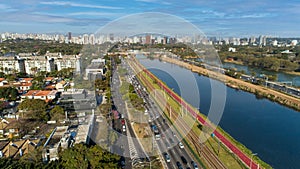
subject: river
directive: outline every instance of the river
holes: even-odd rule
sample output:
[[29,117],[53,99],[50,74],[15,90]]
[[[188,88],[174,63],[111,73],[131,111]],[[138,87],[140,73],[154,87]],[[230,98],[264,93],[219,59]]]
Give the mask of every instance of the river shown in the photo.
[[[222,118],[219,124],[224,130],[259,156],[263,160],[268,163],[273,167],[277,169],[300,169],[300,113],[296,111],[265,99],[259,99],[253,94],[238,90],[226,87],[227,93],[227,97],[225,107]],[[192,73],[186,69],[173,64],[162,62],[158,60],[140,59],[140,61],[146,68],[153,67],[149,70],[167,84],[170,88],[174,88],[175,93],[181,94],[177,82],[172,78],[172,74],[180,74],[182,78],[178,81],[184,81],[186,76]],[[195,92],[191,92],[192,94],[182,96],[187,102],[194,106],[199,105],[194,100],[195,95],[200,94],[200,110],[203,114],[207,114],[210,108],[211,97],[210,92],[211,92],[210,81],[208,77],[203,76],[193,73],[199,89],[199,93]],[[165,70],[169,70],[173,73],[167,74]],[[189,88],[188,84],[180,87]]]
[[235,68],[240,71],[243,70],[246,72],[244,73],[251,75],[251,72],[255,72],[257,76],[258,75],[262,74],[271,75],[277,75],[277,81],[280,82],[292,82],[293,85],[297,87],[300,87],[300,76],[286,73],[282,72],[276,72],[265,70],[258,68],[249,67],[244,65],[239,65],[231,63],[224,63],[223,66],[225,68]]

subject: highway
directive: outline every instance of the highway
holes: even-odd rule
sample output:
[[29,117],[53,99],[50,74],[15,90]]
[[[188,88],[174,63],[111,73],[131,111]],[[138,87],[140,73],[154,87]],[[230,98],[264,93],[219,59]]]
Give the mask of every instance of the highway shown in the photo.
[[179,168],[177,162],[183,167],[188,168],[194,168],[191,162],[195,163],[197,167],[201,166],[197,163],[195,161],[186,149],[186,146],[180,148],[179,143],[182,140],[177,135],[177,131],[170,125],[169,121],[164,118],[162,110],[157,106],[155,101],[149,95],[146,91],[142,83],[135,77],[136,73],[132,72],[131,68],[127,65],[125,65],[129,73],[130,80],[139,96],[144,99],[146,109],[149,114],[150,119],[149,120],[149,125],[155,125],[158,127],[161,138],[158,140],[156,140],[160,153],[164,155],[166,153],[171,157],[169,162],[164,158],[168,168]]
[[[128,122],[127,114],[127,110],[126,110],[124,101],[122,100],[122,96],[119,92],[120,82],[119,75],[116,69],[114,69],[114,75],[112,79],[112,84],[111,86],[113,102],[114,103],[113,108],[121,114],[123,115],[123,118],[116,119],[115,118],[113,127],[115,131],[119,132],[117,142],[115,146],[115,150],[117,151],[121,149],[123,155],[122,155],[125,160],[125,167],[126,169],[130,169],[134,167],[136,165],[138,165],[141,160],[141,158],[143,158],[147,157],[147,156],[144,151],[140,144],[137,140],[129,121]],[[123,130],[122,125],[123,127],[122,120],[126,121],[125,122],[126,128],[125,133]],[[114,153],[118,153],[120,152],[116,152]]]
[[[210,127],[208,123],[206,123],[205,119],[204,119],[199,115],[197,111],[196,111],[181,98],[173,91],[170,89],[164,84],[156,77],[149,71],[146,69],[141,65],[134,59],[131,61],[133,62],[151,78],[157,80],[159,86],[165,91],[174,99],[179,103],[181,103],[184,108],[196,119],[204,126],[206,126]],[[259,169],[260,167],[256,162],[252,161],[250,157],[249,157],[245,154],[238,148],[229,140],[218,131],[216,130],[215,129],[214,133],[216,137],[220,140],[223,145],[224,145],[229,149],[245,164],[250,168],[251,165],[251,169]]]

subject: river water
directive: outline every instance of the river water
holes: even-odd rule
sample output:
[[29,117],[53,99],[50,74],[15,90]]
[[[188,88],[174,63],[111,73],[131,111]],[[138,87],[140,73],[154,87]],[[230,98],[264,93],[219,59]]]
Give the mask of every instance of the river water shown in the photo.
[[[259,99],[253,94],[226,87],[227,93],[227,97],[225,107],[222,118],[219,124],[224,130],[259,156],[263,160],[268,163],[273,167],[277,169],[300,169],[300,113],[286,107],[270,101],[266,99]],[[173,64],[162,62],[158,60],[140,59],[140,61],[145,67],[150,68],[150,71],[167,84],[171,88],[173,88],[176,93],[181,94],[178,85],[171,75],[180,74],[182,78],[178,81],[184,81],[188,75],[191,76],[191,71]],[[193,106],[198,106],[199,104],[195,103],[195,99],[196,95],[200,95],[200,110],[203,114],[207,114],[210,108],[211,94],[210,78],[204,76],[200,76],[196,73],[192,73],[196,81],[200,92],[190,92],[191,94],[187,95],[183,95],[184,99]],[[189,83],[180,87],[189,88]],[[173,72],[169,75],[165,70]],[[219,82],[213,80],[215,83],[221,83]]]
[[251,72],[255,72],[257,76],[261,74],[272,75],[277,75],[277,81],[280,82],[292,82],[292,85],[299,87],[300,87],[300,76],[289,74],[282,72],[275,72],[261,69],[257,68],[250,67],[243,65],[239,65],[231,63],[224,63],[223,66],[225,68],[235,68],[240,71],[243,70],[244,70],[246,74],[251,75]]

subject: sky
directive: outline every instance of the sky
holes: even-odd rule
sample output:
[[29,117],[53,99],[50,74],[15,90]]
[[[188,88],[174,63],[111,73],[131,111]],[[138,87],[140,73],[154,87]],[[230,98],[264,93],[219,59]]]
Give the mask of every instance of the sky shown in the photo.
[[74,1],[70,0],[16,0],[10,1],[4,0],[0,0],[0,32],[33,33],[60,33],[65,34],[69,32],[81,34],[84,33],[93,33],[103,26],[121,17],[132,14],[147,12],[160,12],[177,16],[195,25],[208,36],[233,37],[237,37],[266,35],[280,37],[300,37],[300,0],[294,0],[285,1],[281,0],[181,0],[78,0]]

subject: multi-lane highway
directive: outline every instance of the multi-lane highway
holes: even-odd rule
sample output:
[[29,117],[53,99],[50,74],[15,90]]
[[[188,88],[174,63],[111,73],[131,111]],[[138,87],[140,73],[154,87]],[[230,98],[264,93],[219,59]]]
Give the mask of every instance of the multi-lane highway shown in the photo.
[[123,159],[125,159],[125,166],[124,168],[128,169],[133,168],[140,163],[142,158],[147,158],[148,156],[144,151],[144,150],[137,139],[128,119],[127,110],[125,106],[125,102],[122,100],[122,96],[119,91],[120,83],[119,74],[117,70],[117,66],[113,71],[113,75],[111,83],[112,96],[113,102],[113,108],[112,106],[113,111],[117,111],[119,114],[117,118],[114,118],[114,123],[113,127],[115,131],[119,132],[117,141],[116,145],[118,145],[117,148],[119,148],[123,150],[122,155],[121,153]]
[[[158,80],[157,81],[159,86],[165,91],[174,99],[184,107],[189,113],[203,125],[210,127],[208,123],[206,123],[205,119],[199,115],[197,111],[196,111],[188,104],[181,98],[158,79],[150,72],[142,66],[134,59],[132,60],[139,68],[139,69],[146,73],[150,78]],[[220,142],[233,152],[243,163],[250,167],[251,165],[251,169],[259,169],[260,167],[257,163],[252,161],[250,157],[249,157],[244,153],[229,140],[222,134],[218,131],[214,131],[214,135],[220,140]]]
[[[155,125],[158,128],[160,136],[159,138],[153,136],[153,139],[155,139],[158,146],[159,151],[162,155],[168,168],[179,168],[183,167],[188,168],[198,168],[199,164],[192,158],[178,136],[177,132],[163,116],[163,112],[156,104],[152,97],[149,96],[142,84],[136,77],[136,73],[132,71],[130,67],[126,63],[124,66],[126,67],[129,73],[128,77],[131,83],[133,84],[136,91],[140,97],[144,99],[146,112],[149,113],[149,125],[151,126]],[[122,62],[125,63],[127,62]]]

